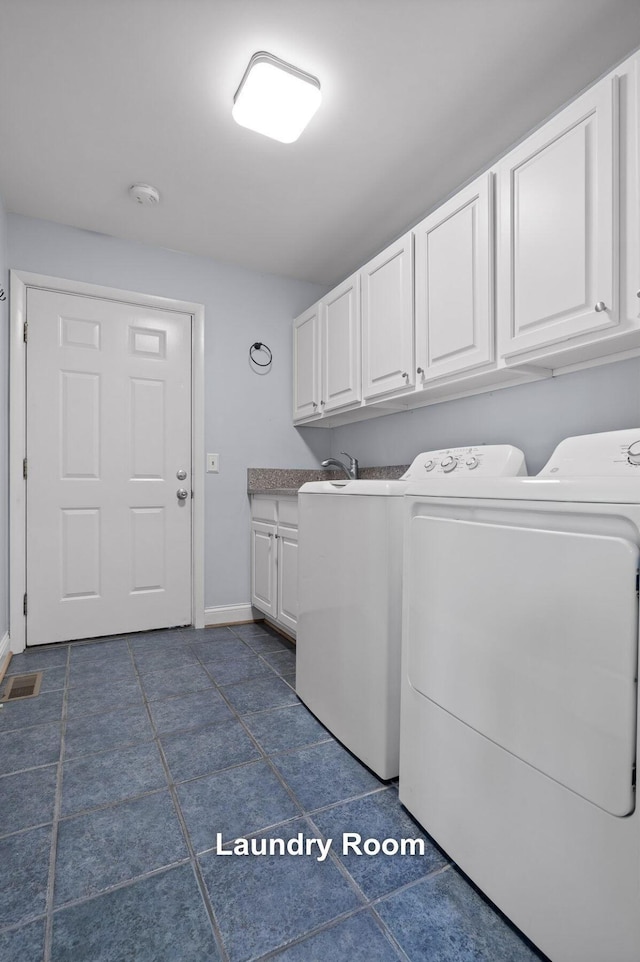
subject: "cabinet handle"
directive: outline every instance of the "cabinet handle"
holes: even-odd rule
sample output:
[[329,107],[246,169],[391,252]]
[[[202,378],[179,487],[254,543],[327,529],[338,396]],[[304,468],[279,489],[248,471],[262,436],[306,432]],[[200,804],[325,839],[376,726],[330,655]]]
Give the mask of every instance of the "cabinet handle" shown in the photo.
[[320,402],[320,406],[324,406],[325,403],[324,400],[321,400]]
[[636,293],[637,298],[640,298],[640,291],[639,289]]
[[313,401],[312,404],[312,405],[315,410],[318,406],[317,402]]
[[279,539],[279,535],[278,534],[274,534],[276,535],[274,536],[277,541]]
[[409,379],[409,375],[407,372],[403,372],[401,376],[407,380]]
[[422,367],[418,367],[417,369],[417,373],[420,375],[424,375],[424,371]]
[[595,311],[599,313],[607,310],[607,308],[604,302],[602,301],[598,301],[595,305]]

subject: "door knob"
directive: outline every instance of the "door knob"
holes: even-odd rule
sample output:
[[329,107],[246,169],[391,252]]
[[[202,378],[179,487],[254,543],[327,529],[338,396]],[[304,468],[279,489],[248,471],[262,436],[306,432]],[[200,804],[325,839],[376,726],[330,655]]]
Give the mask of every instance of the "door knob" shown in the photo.
[[186,500],[189,496],[189,492],[185,489],[181,488],[177,490],[176,495],[179,501],[180,500]]

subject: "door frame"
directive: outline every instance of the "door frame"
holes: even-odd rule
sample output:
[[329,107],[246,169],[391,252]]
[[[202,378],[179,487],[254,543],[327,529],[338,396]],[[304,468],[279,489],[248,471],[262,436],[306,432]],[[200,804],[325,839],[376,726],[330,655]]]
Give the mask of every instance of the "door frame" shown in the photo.
[[9,532],[10,538],[9,632],[11,653],[19,653],[26,648],[26,628],[23,601],[26,590],[26,487],[23,475],[23,460],[26,456],[26,345],[24,339],[24,325],[26,317],[26,298],[28,287],[122,302],[154,309],[190,314],[192,319],[191,350],[192,373],[191,384],[191,445],[192,509],[191,532],[192,555],[191,568],[191,617],[194,628],[204,628],[204,305],[17,270],[10,270],[9,457]]

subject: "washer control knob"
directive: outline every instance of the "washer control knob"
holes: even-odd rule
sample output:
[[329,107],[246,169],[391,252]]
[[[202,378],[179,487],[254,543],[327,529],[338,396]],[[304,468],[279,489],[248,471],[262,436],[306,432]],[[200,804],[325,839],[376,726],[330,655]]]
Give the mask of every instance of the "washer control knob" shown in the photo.
[[433,470],[435,466],[435,462],[432,458],[424,463],[424,467],[425,471],[429,472]]
[[478,467],[479,462],[477,457],[474,456],[470,458],[465,462],[469,470],[472,470]]
[[627,453],[628,463],[635,465],[640,465],[640,440],[633,442],[629,445]]
[[449,473],[453,471],[457,466],[457,459],[450,455],[442,459],[441,466],[445,473]]

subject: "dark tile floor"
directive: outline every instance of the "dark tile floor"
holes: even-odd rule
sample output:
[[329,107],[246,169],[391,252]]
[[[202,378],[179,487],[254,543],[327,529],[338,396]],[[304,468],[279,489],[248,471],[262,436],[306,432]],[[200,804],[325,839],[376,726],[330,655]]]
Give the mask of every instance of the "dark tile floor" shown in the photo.
[[[232,629],[176,630],[30,650],[12,659],[10,673],[44,669],[44,682],[39,697],[0,708],[0,958],[24,962],[238,962],[265,958],[289,962],[532,962],[541,958],[490,906],[419,829],[399,803],[396,785],[382,782],[343,749],[298,700],[294,692],[295,658],[292,646],[265,626],[247,625]],[[342,855],[342,832],[359,832],[363,839],[424,838],[425,855]],[[225,855],[236,838],[249,839],[258,850],[272,839],[295,840],[335,839],[325,860],[313,854]]]

